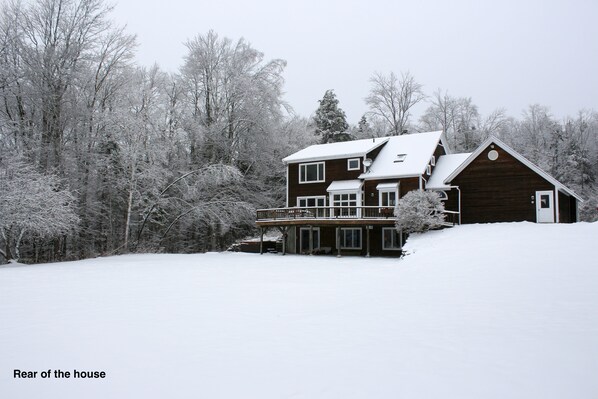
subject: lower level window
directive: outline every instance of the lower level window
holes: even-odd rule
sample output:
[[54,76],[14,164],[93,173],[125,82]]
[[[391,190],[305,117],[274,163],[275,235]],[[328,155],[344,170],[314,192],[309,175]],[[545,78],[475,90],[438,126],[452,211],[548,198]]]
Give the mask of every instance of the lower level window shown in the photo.
[[341,228],[340,240],[340,244],[341,248],[346,249],[362,249],[362,244],[361,236],[362,230],[359,228]]
[[402,247],[402,237],[400,233],[394,228],[382,228],[383,244],[383,250],[400,250]]

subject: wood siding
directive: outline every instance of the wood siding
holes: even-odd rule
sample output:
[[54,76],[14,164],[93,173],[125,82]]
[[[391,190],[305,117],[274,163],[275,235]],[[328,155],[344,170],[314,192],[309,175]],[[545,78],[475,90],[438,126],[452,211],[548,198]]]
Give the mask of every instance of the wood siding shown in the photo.
[[[297,197],[306,196],[329,196],[326,190],[333,181],[357,179],[359,175],[363,172],[362,158],[360,158],[360,170],[353,170],[349,171],[347,167],[347,160],[357,158],[355,157],[341,159],[329,160],[325,160],[325,181],[320,183],[299,183],[299,163],[288,164],[288,170],[289,200],[288,205],[291,207],[297,206]],[[328,204],[328,198],[325,203]]]
[[376,188],[378,184],[385,183],[396,183],[400,181],[399,196],[401,198],[408,192],[412,190],[419,189],[419,177],[412,177],[414,178],[395,179],[375,180],[371,180],[365,181],[364,189],[365,195],[364,206],[379,206],[379,193]]
[[558,199],[559,203],[559,222],[564,223],[573,223],[577,221],[577,200],[573,197],[559,191],[558,193],[559,197]]
[[[477,223],[523,221],[536,221],[535,195],[537,190],[554,190],[554,186],[495,144],[493,148],[488,147],[453,180],[450,184],[459,186],[461,190],[461,201],[462,223]],[[488,152],[493,149],[499,153],[498,160],[492,161],[488,159]]]

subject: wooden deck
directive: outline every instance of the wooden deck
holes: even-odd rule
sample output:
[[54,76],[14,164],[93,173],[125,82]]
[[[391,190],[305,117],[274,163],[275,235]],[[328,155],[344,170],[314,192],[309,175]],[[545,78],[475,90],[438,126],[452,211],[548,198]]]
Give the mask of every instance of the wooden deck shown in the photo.
[[[340,207],[329,206],[325,207],[296,207],[263,209],[257,210],[256,225],[260,227],[293,226],[302,225],[327,226],[347,226],[370,225],[394,225],[396,219],[394,215],[394,208],[369,206],[355,207]],[[458,212],[446,211],[446,225],[453,225],[458,224]]]
[[256,224],[261,227],[272,226],[315,225],[362,225],[366,224],[377,225],[391,225],[395,223],[394,208],[376,207],[339,207],[329,206],[327,207],[300,207],[284,208],[262,209],[257,211]]

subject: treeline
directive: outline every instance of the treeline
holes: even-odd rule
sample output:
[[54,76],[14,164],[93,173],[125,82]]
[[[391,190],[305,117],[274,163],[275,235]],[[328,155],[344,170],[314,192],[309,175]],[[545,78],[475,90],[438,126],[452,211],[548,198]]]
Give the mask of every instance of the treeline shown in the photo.
[[[109,20],[111,8],[101,0],[38,0],[27,3],[10,2],[3,5],[0,16],[0,263],[14,258],[32,262],[72,259],[136,251],[197,252],[224,249],[237,238],[253,233],[256,208],[284,205],[286,175],[280,158],[319,140],[313,120],[297,117],[283,98],[284,60],[268,60],[243,39],[232,41],[211,31],[189,40],[183,64],[178,73],[165,73],[157,65],[147,69],[134,64],[135,37]],[[420,122],[412,123],[408,110],[395,125],[386,125],[381,112],[369,112],[356,127],[345,126],[347,137],[361,137],[444,128],[455,148],[467,150],[489,133],[483,126],[494,126],[491,131],[587,197],[596,198],[596,114],[588,111],[562,123],[555,121],[544,107],[533,106],[521,121],[498,114],[493,122],[471,112],[443,111],[441,100],[457,101],[463,110],[463,100],[437,96]]]

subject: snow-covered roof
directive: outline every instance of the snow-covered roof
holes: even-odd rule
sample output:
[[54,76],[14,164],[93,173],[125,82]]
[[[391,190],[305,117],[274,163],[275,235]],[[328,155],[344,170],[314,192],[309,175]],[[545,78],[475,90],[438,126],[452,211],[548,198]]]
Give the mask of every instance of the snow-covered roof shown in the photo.
[[366,139],[342,142],[314,145],[308,147],[286,157],[281,160],[285,163],[291,163],[315,161],[346,158],[357,157],[363,157],[369,152],[384,144],[389,138],[380,138]]
[[327,192],[350,191],[356,191],[361,189],[362,181],[357,179],[353,180],[333,181],[327,189]]
[[450,184],[445,183],[446,178],[458,168],[472,153],[460,153],[458,154],[451,154],[442,156],[436,161],[436,165],[429,180],[426,185],[426,189],[439,190],[449,189]]
[[496,144],[505,151],[553,185],[560,191],[564,192],[582,202],[584,201],[580,196],[564,185],[520,154],[496,137],[491,136],[484,142],[463,162],[452,172],[446,177],[445,182],[450,182],[458,175],[492,143]]
[[376,190],[380,190],[397,189],[399,182],[395,182],[393,183],[381,183],[376,186]]
[[[358,176],[366,180],[418,176],[423,174],[438,144],[442,137],[442,131],[434,131],[436,132],[420,133],[389,137],[387,143],[382,149],[367,172]],[[404,160],[399,161],[400,157]]]

